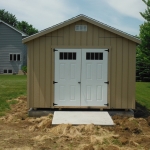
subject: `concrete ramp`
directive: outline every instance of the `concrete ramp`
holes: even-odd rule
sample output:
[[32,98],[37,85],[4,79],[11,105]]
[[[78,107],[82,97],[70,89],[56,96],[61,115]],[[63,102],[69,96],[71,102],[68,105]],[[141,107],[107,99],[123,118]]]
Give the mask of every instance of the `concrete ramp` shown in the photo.
[[108,125],[114,125],[114,123],[112,119],[108,113],[109,112],[95,111],[55,111],[54,114],[52,122],[52,125],[65,124],[70,124],[75,125],[86,124],[103,125],[107,126]]

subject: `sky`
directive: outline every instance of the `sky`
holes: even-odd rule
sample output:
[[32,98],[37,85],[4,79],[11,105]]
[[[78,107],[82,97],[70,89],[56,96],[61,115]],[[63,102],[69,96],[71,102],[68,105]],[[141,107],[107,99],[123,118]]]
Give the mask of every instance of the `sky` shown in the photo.
[[130,34],[133,35],[139,35],[139,31],[140,25],[144,23],[144,19],[141,16],[139,12],[144,12],[146,8],[146,5],[141,1],[143,0],[0,0],[0,9],[4,9],[10,13],[14,14],[19,21],[25,21],[34,26],[32,27],[34,27],[39,30],[39,31],[52,26],[59,23],[76,16],[80,14],[83,14],[115,28]]

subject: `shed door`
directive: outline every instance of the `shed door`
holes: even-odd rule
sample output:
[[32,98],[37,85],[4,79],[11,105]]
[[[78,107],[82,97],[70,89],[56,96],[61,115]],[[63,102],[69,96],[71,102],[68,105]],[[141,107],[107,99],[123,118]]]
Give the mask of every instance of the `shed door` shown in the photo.
[[55,95],[55,99],[54,101],[57,106],[105,106],[106,103],[107,105],[107,84],[103,82],[107,82],[107,66],[108,52],[105,51],[105,49],[56,49],[59,50],[55,52],[55,83]]
[[55,88],[55,97],[54,95],[55,100],[54,103],[58,105],[56,106],[80,106],[80,83],[77,82],[80,82],[81,64],[81,50],[79,49],[56,49],[59,50],[55,52],[55,82],[58,82],[54,84]]
[[82,63],[81,82],[81,106],[107,106],[103,104],[107,104],[107,84],[104,82],[107,82],[107,66],[108,52],[103,49],[82,49]]

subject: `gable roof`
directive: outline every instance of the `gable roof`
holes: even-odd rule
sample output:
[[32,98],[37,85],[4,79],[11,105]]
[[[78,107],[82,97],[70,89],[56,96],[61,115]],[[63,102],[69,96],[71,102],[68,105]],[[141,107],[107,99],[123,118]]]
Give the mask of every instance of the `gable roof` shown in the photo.
[[76,22],[80,20],[83,20],[95,25],[111,32],[123,37],[128,39],[138,44],[142,43],[141,42],[139,38],[138,40],[138,38],[134,36],[129,34],[117,29],[107,25],[103,23],[89,17],[82,14],[80,15],[79,15],[70,19],[60,23],[48,28],[41,31],[35,34],[23,39],[22,42],[25,43],[39,37],[51,32],[63,27],[67,26],[68,25]]
[[0,23],[2,23],[11,28],[19,33],[24,37],[25,36],[29,36],[27,34],[21,31],[10,25],[1,20],[0,19]]

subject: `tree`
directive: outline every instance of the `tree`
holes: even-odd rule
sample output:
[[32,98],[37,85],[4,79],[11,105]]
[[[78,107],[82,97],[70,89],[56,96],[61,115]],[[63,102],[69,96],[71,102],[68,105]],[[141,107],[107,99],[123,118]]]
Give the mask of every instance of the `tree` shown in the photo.
[[34,34],[38,32],[38,30],[33,27],[33,26],[28,24],[27,22],[23,21],[19,22],[18,21],[17,28],[18,29],[29,35],[30,35]]
[[146,21],[140,26],[140,32],[139,36],[141,40],[141,44],[137,47],[137,58],[136,56],[137,62],[137,73],[136,71],[137,80],[146,81],[150,81],[150,0],[142,0],[147,6],[147,8],[144,13],[140,12],[140,13]]
[[10,14],[9,12],[4,10],[3,8],[1,11],[0,9],[0,19],[14,27],[16,27],[17,23],[17,19],[16,19],[15,15]]
[[147,6],[147,10],[146,8],[145,12],[142,13],[141,11],[140,13],[145,20],[150,21],[150,0],[142,0]]
[[15,15],[12,14],[7,11],[6,12],[3,8],[1,11],[0,9],[0,19],[5,22],[18,29],[29,35],[30,35],[34,34],[38,32],[38,30],[33,27],[33,26],[29,24],[25,21],[21,21],[21,22],[16,19]]

